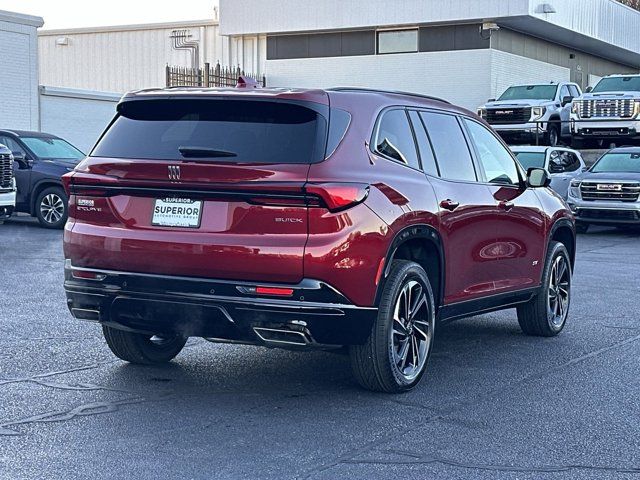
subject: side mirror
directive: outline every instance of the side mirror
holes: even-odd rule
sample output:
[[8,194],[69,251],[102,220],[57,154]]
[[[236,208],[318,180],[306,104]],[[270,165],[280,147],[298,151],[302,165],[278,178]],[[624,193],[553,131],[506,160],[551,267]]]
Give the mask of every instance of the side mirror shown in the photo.
[[545,187],[549,186],[551,180],[546,170],[538,168],[530,168],[527,173],[527,182],[530,187],[537,188]]
[[20,151],[15,151],[13,152],[12,152],[14,159],[14,160],[18,165],[20,169],[27,169],[32,167],[33,163],[30,159],[28,159],[24,153]]
[[585,91],[585,93],[589,93],[593,91],[593,87],[592,86],[588,86]]
[[565,96],[562,100],[562,105],[563,107],[573,102],[574,97],[570,96]]
[[488,99],[488,102],[495,102],[496,100],[495,98],[492,98]]

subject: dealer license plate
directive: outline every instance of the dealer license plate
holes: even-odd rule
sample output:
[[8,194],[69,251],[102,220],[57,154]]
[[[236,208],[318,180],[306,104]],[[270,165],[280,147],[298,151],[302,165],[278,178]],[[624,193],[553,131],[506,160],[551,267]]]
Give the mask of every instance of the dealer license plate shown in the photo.
[[152,225],[158,226],[193,228],[199,228],[201,220],[202,208],[202,201],[178,198],[167,198],[163,199],[156,199],[154,206],[152,220]]

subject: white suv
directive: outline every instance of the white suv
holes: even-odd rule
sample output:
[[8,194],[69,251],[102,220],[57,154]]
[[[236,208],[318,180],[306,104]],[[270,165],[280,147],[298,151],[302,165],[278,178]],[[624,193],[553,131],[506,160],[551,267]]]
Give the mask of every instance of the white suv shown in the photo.
[[484,118],[508,143],[523,142],[552,146],[556,146],[564,139],[568,142],[571,138],[570,122],[571,104],[573,98],[580,96],[582,92],[577,84],[569,82],[553,82],[545,84],[535,84],[511,86],[496,100],[491,100],[478,109],[478,115]]
[[16,197],[16,187],[13,172],[13,156],[10,150],[5,146],[0,144],[0,223],[1,223],[12,214],[15,207]]

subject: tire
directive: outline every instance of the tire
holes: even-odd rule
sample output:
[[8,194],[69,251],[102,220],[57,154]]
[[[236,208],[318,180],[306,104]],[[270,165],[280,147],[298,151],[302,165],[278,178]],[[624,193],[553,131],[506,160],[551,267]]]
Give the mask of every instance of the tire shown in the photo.
[[588,233],[587,232],[590,226],[589,224],[585,223],[578,222],[577,224],[576,222],[576,232],[582,234]]
[[554,147],[559,146],[560,142],[560,132],[557,124],[549,123],[547,130],[544,137],[544,143],[549,146]]
[[546,258],[541,290],[533,299],[526,303],[517,307],[518,321],[523,332],[527,335],[549,337],[559,334],[565,326],[569,310],[571,297],[571,263],[567,250],[564,245],[558,242],[551,242]]
[[35,210],[36,216],[41,226],[51,229],[60,229],[64,227],[68,217],[68,199],[63,189],[55,186],[45,188],[37,197],[35,205]]
[[[426,370],[434,340],[435,308],[433,293],[427,274],[421,266],[413,262],[402,260],[397,260],[392,263],[390,274],[384,285],[381,297],[378,314],[370,336],[365,344],[349,347],[353,374],[360,385],[369,390],[378,392],[397,393],[409,390],[418,384]],[[407,315],[406,305],[413,306]]]
[[116,329],[107,326],[103,326],[103,334],[107,344],[114,355],[123,360],[131,363],[149,365],[167,363],[177,356],[186,344],[187,338],[179,336],[170,337],[166,338],[134,333]]

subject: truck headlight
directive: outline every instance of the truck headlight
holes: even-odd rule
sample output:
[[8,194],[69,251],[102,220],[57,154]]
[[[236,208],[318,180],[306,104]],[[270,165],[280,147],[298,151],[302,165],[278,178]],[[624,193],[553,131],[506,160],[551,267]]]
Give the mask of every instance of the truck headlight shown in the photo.
[[634,103],[633,118],[638,118],[636,117],[640,116],[640,100],[635,100]]
[[532,110],[532,116],[531,120],[538,120],[544,116],[546,112],[546,107],[533,107]]
[[487,118],[487,112],[486,108],[482,108],[482,107],[477,109],[477,115],[482,118],[485,119]]
[[580,110],[580,102],[578,101],[573,101],[571,111],[574,114],[579,116]]
[[569,196],[570,196],[574,198],[580,198],[580,184],[582,183],[578,180],[572,180],[570,184],[570,187],[568,192]]

